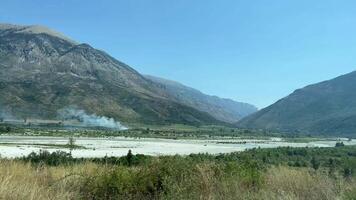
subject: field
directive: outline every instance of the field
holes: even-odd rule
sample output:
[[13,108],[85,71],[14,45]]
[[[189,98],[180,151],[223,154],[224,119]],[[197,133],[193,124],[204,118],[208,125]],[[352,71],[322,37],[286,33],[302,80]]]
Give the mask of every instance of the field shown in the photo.
[[291,141],[309,141],[325,139],[329,136],[325,135],[316,135],[312,136],[308,134],[299,133],[297,134],[286,134],[277,132],[261,130],[242,129],[240,128],[225,126],[210,125],[198,126],[192,126],[179,124],[175,124],[163,126],[159,126],[139,124],[130,124],[128,130],[118,130],[99,127],[85,128],[81,127],[61,126],[55,125],[51,126],[47,124],[42,126],[40,125],[22,125],[0,123],[0,134],[11,135],[45,136],[61,136],[100,137],[116,137],[120,136],[124,137],[141,138],[141,137],[148,138],[182,139],[204,139],[225,138],[229,138],[262,139],[273,137],[283,137],[287,138]]
[[[205,126],[199,127],[179,125],[156,127],[135,128],[123,131],[116,131],[104,129],[62,129],[47,127],[27,127],[2,125],[0,129],[0,145],[2,149],[11,148],[19,149],[32,145],[38,151],[22,156],[11,157],[3,156],[0,160],[0,199],[129,199],[201,199],[205,200],[236,199],[301,199],[305,200],[322,199],[356,199],[356,147],[353,140],[346,138],[340,139],[320,137],[311,137],[307,135],[282,137],[283,135],[276,133],[246,130],[220,126]],[[212,154],[199,153],[191,154],[187,152],[180,155],[164,155],[163,149],[154,156],[138,154],[132,144],[139,143],[143,145],[146,141],[154,146],[165,144],[173,152],[193,149],[192,144],[207,148],[215,145],[220,149]],[[92,146],[86,141],[96,141],[110,145],[116,145],[122,154],[104,154],[100,156],[78,156],[77,152],[92,150],[100,153],[100,148]],[[244,147],[251,145],[248,151],[219,154],[224,147],[232,147],[237,150],[239,146]],[[273,143],[296,147],[281,147],[265,146]],[[173,146],[181,143],[186,146]],[[312,145],[321,147],[303,147]],[[272,136],[277,141],[270,141]]]
[[333,148],[293,148],[255,149],[240,153],[224,154],[214,156],[205,154],[197,154],[186,156],[167,156],[153,157],[141,155],[134,155],[130,153],[123,157],[110,157],[91,159],[73,159],[70,154],[61,152],[51,154],[44,151],[39,154],[32,154],[27,157],[9,160],[3,158],[0,162],[0,199],[7,199],[306,199],[355,199],[356,191],[355,173],[356,167],[356,146],[341,146]]
[[[356,145],[356,140],[344,138],[328,138],[303,136],[297,137],[277,137],[275,136],[284,136],[276,133],[258,131],[254,131],[221,126],[201,126],[197,127],[184,125],[158,126],[147,126],[143,128],[134,128],[127,130],[99,129],[88,129],[68,127],[32,126],[13,126],[0,126],[0,155],[7,158],[12,157],[26,156],[33,151],[37,152],[41,149],[45,149],[50,152],[59,151],[72,152],[72,156],[77,158],[84,157],[123,156],[130,150],[134,153],[159,156],[160,155],[188,155],[192,153],[207,153],[214,154],[235,152],[255,148],[268,148],[288,146],[297,147],[333,147],[339,141],[343,141],[345,145]],[[69,138],[73,140],[76,144],[68,145]]]

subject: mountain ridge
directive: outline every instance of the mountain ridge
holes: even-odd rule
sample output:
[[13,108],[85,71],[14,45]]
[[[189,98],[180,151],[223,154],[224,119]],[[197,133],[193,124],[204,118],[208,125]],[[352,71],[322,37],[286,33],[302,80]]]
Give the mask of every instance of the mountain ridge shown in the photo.
[[47,34],[65,40],[74,44],[80,44],[61,33],[53,30],[47,27],[39,25],[17,25],[5,23],[0,23],[0,30],[6,30],[11,31],[14,33],[18,33],[37,34]]
[[355,119],[356,121],[356,71],[339,76],[333,79],[310,85],[297,90],[268,107],[254,114],[245,118],[238,122],[238,126],[250,128],[258,128],[274,130],[292,133],[302,132],[312,134],[345,135],[354,135],[356,132]]
[[67,107],[76,107],[89,113],[111,118],[128,123],[169,124],[176,123],[197,125],[202,124],[226,124],[202,109],[198,109],[191,105],[173,98],[160,84],[151,80],[124,63],[114,58],[104,51],[96,49],[88,44],[76,42],[60,33],[46,27],[35,25],[26,26],[6,24],[0,24],[0,91],[3,95],[0,99],[0,109],[21,119],[34,117],[39,118],[54,119],[58,117],[58,111]]
[[174,99],[179,102],[182,102],[189,106],[194,107],[201,111],[208,113],[217,119],[223,121],[232,123],[236,122],[242,118],[255,112],[258,110],[255,106],[247,103],[237,102],[230,99],[217,97],[218,96],[209,95],[205,94],[198,90],[187,86],[178,82],[150,75],[145,75],[145,77],[159,84],[161,84],[163,89]]
[[79,44],[52,32],[45,28],[38,28],[38,26],[7,25],[0,25],[0,90],[2,94],[0,101],[2,109],[10,112],[15,116],[19,118],[38,117],[52,119],[57,117],[57,111],[67,106],[77,106],[90,114],[93,113],[101,116],[105,116],[129,123],[142,123],[165,124],[169,123],[198,124],[217,124],[222,123],[208,114],[171,100],[167,94],[154,83],[126,64],[122,63],[103,51],[94,48],[87,44]]

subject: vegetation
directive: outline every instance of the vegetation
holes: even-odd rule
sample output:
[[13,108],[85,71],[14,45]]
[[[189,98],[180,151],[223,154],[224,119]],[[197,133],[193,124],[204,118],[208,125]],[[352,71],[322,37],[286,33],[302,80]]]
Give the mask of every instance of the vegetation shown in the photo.
[[134,155],[129,151],[126,157],[109,157],[90,159],[72,158],[71,154],[62,152],[49,153],[45,151],[38,153],[33,153],[26,157],[12,160],[1,159],[0,164],[0,199],[120,199],[309,199],[354,199],[356,192],[356,146],[341,146],[333,148],[294,148],[254,149],[246,152],[216,155],[200,154],[185,156],[166,156],[154,157],[142,155]]
[[[126,137],[132,137],[141,138],[141,137],[150,138],[185,139],[211,139],[215,138],[228,137],[232,138],[236,137],[243,138],[259,138],[280,137],[284,137],[283,134],[261,130],[255,130],[243,129],[225,126],[209,125],[211,126],[197,126],[181,125],[177,124],[164,126],[153,126],[148,125],[144,126],[141,124],[131,124],[129,130],[119,130],[100,128],[96,127],[92,129],[88,128],[73,128],[59,127],[37,126],[17,126],[9,124],[0,124],[0,134],[13,135],[44,136],[56,136],[71,137],[75,136],[96,137],[113,137],[117,136]],[[295,142],[306,142],[314,140],[323,140],[327,138],[316,138],[309,135],[298,134],[300,135],[288,135],[288,140]]]
[[[94,48],[87,44],[79,44],[61,36],[59,37],[46,27],[40,27],[41,34],[38,34],[38,27],[29,26],[5,25],[0,24],[0,64],[2,71],[0,75],[1,97],[0,95],[1,106],[11,110],[11,115],[20,119],[24,119],[34,116],[44,119],[56,119],[58,115],[58,109],[65,108],[68,104],[77,106],[90,114],[95,114],[126,122],[136,122],[154,124],[184,123],[193,125],[206,124],[218,124],[222,123],[203,111],[182,102],[178,101],[163,89],[164,85],[160,85],[149,80],[129,66],[101,51]],[[33,45],[30,51],[26,50],[28,41]],[[87,77],[102,77],[98,79],[91,80]],[[70,70],[66,63],[73,63]],[[23,64],[16,63],[19,59],[23,60]],[[13,66],[13,68],[3,68],[3,66]],[[52,72],[50,76],[42,72]],[[22,99],[17,102],[13,99]],[[77,76],[72,76],[73,72]],[[36,34],[31,31],[35,30]],[[229,111],[225,109],[225,113]]]
[[315,135],[352,137],[356,131],[355,121],[356,119],[356,102],[348,99],[356,99],[356,71],[349,73],[330,80],[310,85],[296,90],[291,94],[264,109],[245,118],[238,122],[238,126],[243,127],[277,130],[283,132],[287,135],[291,133],[297,134],[301,132],[308,133]]

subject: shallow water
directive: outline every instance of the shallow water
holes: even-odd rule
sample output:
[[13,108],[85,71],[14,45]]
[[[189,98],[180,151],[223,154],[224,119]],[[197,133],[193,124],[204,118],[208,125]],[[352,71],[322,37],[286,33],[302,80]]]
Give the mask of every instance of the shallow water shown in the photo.
[[[300,143],[286,142],[279,138],[273,138],[266,140],[247,140],[241,139],[219,140],[174,140],[168,139],[142,138],[138,139],[134,138],[115,137],[109,138],[96,138],[83,137],[77,138],[75,144],[86,147],[86,149],[76,149],[71,152],[74,157],[93,157],[116,156],[123,156],[131,149],[134,154],[157,155],[173,155],[177,154],[182,155],[187,155],[193,153],[207,153],[214,154],[234,152],[254,148],[269,148],[286,146],[297,147],[334,147],[338,140],[316,141],[305,143]],[[34,151],[35,152],[45,149],[51,152],[60,150],[69,152],[69,149],[57,147],[42,146],[39,144],[61,144],[63,145],[68,143],[68,138],[64,137],[23,136],[0,136],[0,143],[8,143],[6,144],[0,144],[0,156],[9,158],[25,156]],[[347,145],[355,145],[356,141],[343,141]]]

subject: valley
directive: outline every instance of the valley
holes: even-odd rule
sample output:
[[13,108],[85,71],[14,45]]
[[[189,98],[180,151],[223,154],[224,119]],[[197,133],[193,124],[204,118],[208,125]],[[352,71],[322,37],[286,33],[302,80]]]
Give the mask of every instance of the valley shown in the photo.
[[[113,157],[125,156],[130,149],[135,154],[139,154],[155,156],[168,155],[185,155],[205,153],[212,154],[217,154],[237,152],[258,148],[297,147],[335,147],[335,143],[342,142],[346,145],[356,145],[356,140],[347,138],[299,136],[293,138],[275,133],[261,132],[239,129],[221,126],[209,126],[195,127],[183,125],[161,126],[152,126],[149,128],[138,128],[123,130],[93,128],[73,126],[63,127],[48,127],[32,125],[32,129],[28,124],[21,126],[0,126],[1,133],[0,138],[0,156],[6,158],[17,158],[26,156],[33,152],[39,153],[42,149],[51,152],[61,151],[66,152],[71,152],[72,156],[78,158],[101,158],[106,156]],[[71,138],[75,142],[74,146],[68,145]]]
[[185,140],[181,139],[177,140],[153,138],[125,138],[121,137],[99,138],[80,137],[75,139],[77,147],[69,151],[70,146],[65,146],[68,142],[68,138],[62,137],[43,137],[39,136],[35,137],[25,136],[0,136],[0,155],[4,158],[13,158],[26,156],[33,152],[37,152],[44,150],[51,152],[60,151],[68,152],[71,151],[73,157],[77,158],[114,157],[120,157],[126,155],[130,149],[135,154],[139,154],[155,156],[164,155],[184,155],[204,153],[213,154],[229,153],[242,151],[255,148],[297,147],[334,147],[337,142],[343,141],[345,145],[355,145],[356,141],[347,142],[347,139],[332,139],[301,143],[302,142],[287,142],[279,138],[271,138],[266,140],[260,139],[244,139],[234,138],[236,139],[204,140],[193,140],[195,139]]
[[[73,38],[41,25],[20,25],[0,22],[0,199],[13,200],[66,200],[70,199],[112,200],[116,199],[139,200],[254,200],[266,199],[287,200],[356,200],[356,75],[354,57],[353,10],[349,14],[344,6],[338,14],[334,9],[338,4],[330,5],[331,11],[324,8],[329,2],[315,3],[284,2],[250,3],[240,1],[218,2],[196,1],[162,2],[131,2],[119,1],[87,2],[63,0],[59,3],[42,1],[40,6],[25,2],[12,4],[12,9],[3,9],[9,2],[1,3],[0,19],[28,24],[41,22],[65,32]],[[24,19],[16,21],[13,12]],[[331,16],[330,22],[321,20]],[[32,9],[22,9],[25,4]]]

